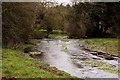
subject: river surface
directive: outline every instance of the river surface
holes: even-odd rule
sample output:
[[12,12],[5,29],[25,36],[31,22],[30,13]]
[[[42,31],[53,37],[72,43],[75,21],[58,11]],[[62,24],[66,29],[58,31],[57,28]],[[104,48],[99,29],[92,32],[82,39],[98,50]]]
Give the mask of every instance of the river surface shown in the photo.
[[40,43],[36,46],[38,46],[38,50],[42,52],[43,52],[43,54],[41,58],[42,60],[51,66],[54,67],[59,68],[57,69],[62,70],[72,75],[73,76],[75,76],[79,78],[118,78],[118,75],[116,74],[112,74],[114,73],[107,72],[103,70],[100,70],[99,67],[93,67],[84,63],[87,61],[102,61],[108,64],[114,65],[116,68],[117,70],[118,61],[116,60],[106,60],[104,59],[91,54],[83,50],[82,49],[80,46],[83,45],[83,42],[81,42],[77,39],[71,39],[61,38],[59,39],[42,39]]

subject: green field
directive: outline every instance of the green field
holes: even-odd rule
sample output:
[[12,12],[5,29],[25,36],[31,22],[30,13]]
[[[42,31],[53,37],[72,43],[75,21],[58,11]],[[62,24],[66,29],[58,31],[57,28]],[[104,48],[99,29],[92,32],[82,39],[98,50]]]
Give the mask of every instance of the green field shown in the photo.
[[118,55],[118,42],[117,38],[93,38],[89,39],[82,39],[79,41],[84,41],[85,42],[85,46],[84,47],[91,50],[98,50],[106,52],[111,54]]
[[21,52],[22,51],[17,51],[10,49],[3,49],[2,56],[2,68],[3,74],[2,72],[2,77],[13,78],[11,77],[20,78],[60,78],[67,77],[71,77],[70,75],[62,71],[60,71],[53,67],[49,67],[49,65],[43,62],[37,62],[32,58],[28,55]]

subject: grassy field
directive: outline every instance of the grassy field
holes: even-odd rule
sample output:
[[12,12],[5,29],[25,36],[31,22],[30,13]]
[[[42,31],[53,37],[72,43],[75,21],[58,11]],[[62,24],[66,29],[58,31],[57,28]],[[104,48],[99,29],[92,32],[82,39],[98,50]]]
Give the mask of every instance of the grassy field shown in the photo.
[[18,49],[15,50],[15,49],[6,48],[0,49],[1,52],[2,50],[2,59],[1,58],[0,61],[2,60],[2,65],[1,67],[0,65],[0,69],[2,69],[2,77],[7,78],[66,78],[70,77],[68,78],[72,78],[74,77],[70,76],[71,75],[63,71],[61,71],[54,67],[51,67],[47,64],[41,61],[37,61],[31,57],[30,58],[29,54],[27,54],[23,53],[24,49],[24,48],[28,48],[28,47],[30,48],[36,45],[39,41],[40,40],[34,40],[36,39],[32,40],[31,41],[30,43],[21,45]]
[[12,78],[10,77],[15,78],[59,78],[68,77],[72,77],[69,74],[62,71],[60,71],[53,67],[49,67],[49,65],[48,65],[43,62],[37,62],[32,58],[28,55],[23,53],[20,51],[9,49],[3,49],[2,54],[2,77],[6,77],[10,78],[8,77]]
[[90,39],[82,39],[79,41],[84,41],[85,43],[85,48],[92,50],[98,50],[106,52],[111,54],[118,55],[118,40],[115,38],[92,38]]

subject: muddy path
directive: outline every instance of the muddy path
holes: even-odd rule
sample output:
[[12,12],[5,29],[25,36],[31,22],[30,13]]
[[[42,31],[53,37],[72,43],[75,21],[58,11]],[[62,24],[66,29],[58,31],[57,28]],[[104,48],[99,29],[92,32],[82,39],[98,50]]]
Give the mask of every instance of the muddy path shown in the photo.
[[50,66],[58,68],[60,70],[62,70],[70,74],[79,78],[118,78],[118,76],[115,71],[117,71],[118,65],[118,61],[117,59],[111,60],[107,60],[105,59],[92,54],[90,54],[90,52],[83,50],[82,49],[80,45],[84,44],[77,39],[71,39],[61,38],[59,39],[42,39],[40,43],[37,46],[39,51],[43,52],[42,56],[39,58],[42,60],[50,65]]

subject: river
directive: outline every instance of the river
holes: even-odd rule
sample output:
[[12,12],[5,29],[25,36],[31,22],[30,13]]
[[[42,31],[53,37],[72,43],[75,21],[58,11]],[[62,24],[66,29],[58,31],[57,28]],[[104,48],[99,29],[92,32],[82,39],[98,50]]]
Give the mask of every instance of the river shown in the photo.
[[79,41],[81,40],[75,39],[59,38],[55,38],[57,39],[42,39],[40,43],[37,46],[39,51],[43,52],[43,54],[41,58],[42,60],[51,66],[54,67],[59,68],[57,69],[62,70],[72,75],[73,76],[75,76],[79,78],[118,78],[118,75],[99,69],[99,67],[94,67],[90,65],[84,63],[90,61],[92,62],[97,61],[101,61],[107,63],[105,64],[110,64],[115,66],[117,70],[118,61],[116,60],[106,60],[104,59],[91,54],[83,50],[82,49],[80,46],[81,45],[84,43]]

